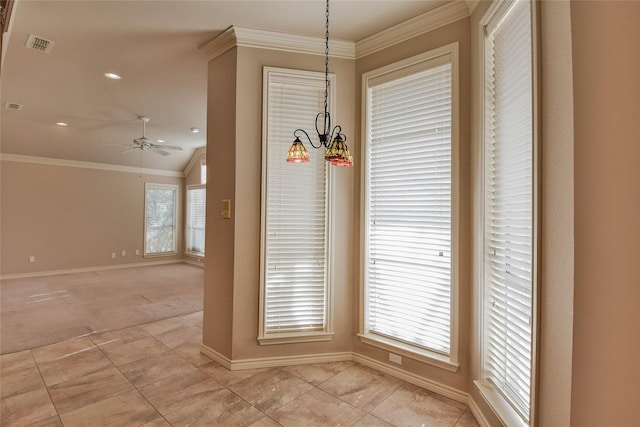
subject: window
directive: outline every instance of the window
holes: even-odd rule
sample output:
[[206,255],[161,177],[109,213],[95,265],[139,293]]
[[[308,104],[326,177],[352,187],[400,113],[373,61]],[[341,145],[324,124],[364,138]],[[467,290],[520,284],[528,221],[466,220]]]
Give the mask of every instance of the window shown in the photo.
[[204,160],[200,162],[200,181],[202,185],[205,185],[207,181],[207,171],[206,160],[205,162]]
[[153,255],[176,254],[176,217],[177,195],[177,186],[173,185],[157,184],[153,184],[147,183],[145,187],[145,247],[144,251],[145,255]]
[[189,186],[187,189],[187,210],[186,214],[187,218],[186,231],[186,252],[192,255],[201,256],[205,256],[205,249],[206,195],[206,186]]
[[457,370],[457,325],[456,321],[457,265],[457,186],[455,162],[457,134],[457,43],[366,74],[363,79],[365,100],[366,140],[365,144],[363,266],[364,305],[360,337],[364,341],[451,370]]
[[[329,259],[327,249],[329,245],[329,223],[328,172],[322,151],[312,153],[310,162],[302,164],[290,164],[285,161],[287,152],[293,141],[293,131],[298,128],[314,129],[316,113],[323,110],[325,84],[324,74],[265,67],[264,75],[262,195],[261,280],[259,340],[262,345],[301,341],[326,340],[331,338]],[[334,88],[335,76],[331,76],[330,87]]]
[[530,425],[532,404],[535,318],[536,267],[536,186],[535,119],[533,25],[533,7],[529,1],[496,2],[482,22],[484,35],[484,191],[483,336],[483,383],[481,389],[507,425]]

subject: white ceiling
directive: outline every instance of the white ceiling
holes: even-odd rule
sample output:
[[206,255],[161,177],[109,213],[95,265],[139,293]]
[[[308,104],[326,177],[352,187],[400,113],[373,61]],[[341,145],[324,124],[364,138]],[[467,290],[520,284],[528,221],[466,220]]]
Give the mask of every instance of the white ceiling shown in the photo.
[[[142,167],[182,172],[196,148],[206,146],[206,84],[207,58],[197,49],[231,25],[301,35],[324,37],[324,0],[256,1],[235,0],[231,1],[166,1],[18,0],[14,6],[9,42],[2,67],[1,150],[2,154],[14,154],[139,167],[139,151],[121,153],[133,139],[141,136],[142,128],[138,115],[148,116],[147,137],[166,140],[165,144],[182,146],[184,150],[165,157],[149,152],[142,152]],[[330,38],[356,42],[442,5],[451,0],[331,0]],[[29,33],[56,42],[50,55],[28,49],[25,45]],[[118,82],[104,77],[105,72],[114,72],[124,76]],[[20,110],[5,109],[6,102],[24,105]],[[201,128],[200,134],[190,133],[191,126]],[[56,126],[56,122],[67,122],[67,127]]]

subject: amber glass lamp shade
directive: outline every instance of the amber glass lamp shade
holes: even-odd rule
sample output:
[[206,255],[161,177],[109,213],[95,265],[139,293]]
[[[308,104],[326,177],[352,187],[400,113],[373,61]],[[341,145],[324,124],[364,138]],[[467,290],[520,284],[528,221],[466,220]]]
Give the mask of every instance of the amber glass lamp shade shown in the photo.
[[301,141],[297,136],[288,152],[286,161],[290,163],[300,163],[309,161],[309,156],[308,152]]
[[353,159],[351,153],[350,153],[346,144],[340,135],[337,135],[330,145],[325,151],[325,160],[330,162],[332,165],[343,166],[353,166]]

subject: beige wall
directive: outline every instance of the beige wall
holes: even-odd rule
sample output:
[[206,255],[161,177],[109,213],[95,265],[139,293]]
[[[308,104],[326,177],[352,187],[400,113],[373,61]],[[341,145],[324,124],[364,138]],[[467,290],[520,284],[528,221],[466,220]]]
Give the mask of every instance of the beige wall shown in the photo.
[[[539,271],[539,299],[537,395],[537,426],[569,426],[571,407],[571,366],[572,360],[574,245],[573,160],[573,101],[571,61],[566,60],[571,56],[571,26],[568,2],[541,2],[539,10],[540,74],[540,159],[540,220],[538,229],[540,246]],[[482,233],[481,214],[481,141],[479,133],[481,116],[480,46],[482,42],[480,22],[491,2],[480,2],[471,17],[473,96],[472,121],[473,125],[471,158],[473,190],[472,195],[473,217],[472,236],[478,236]],[[473,313],[472,338],[472,373],[469,393],[491,425],[502,425],[483,398],[475,382],[481,379],[481,349],[478,338],[481,334],[480,303],[479,261],[482,250],[480,239],[474,239],[472,306]]]
[[540,265],[540,316],[539,329],[538,422],[540,426],[569,426],[570,412],[574,273],[574,174],[573,151],[574,147],[573,116],[572,63],[566,59],[571,57],[571,28],[569,2],[542,2],[540,13],[542,106],[541,151],[541,220],[539,229],[541,238]]
[[[231,358],[234,300],[234,258],[243,256],[235,251],[235,220],[237,209],[235,205],[236,179],[236,125],[236,48],[209,62],[208,73],[207,151],[207,174],[206,249],[204,295],[203,344],[215,350],[226,357]],[[222,219],[220,213],[220,200],[232,199],[232,219]]]
[[[640,2],[567,2],[541,1],[542,118],[540,303],[537,424],[541,426],[636,426],[639,420],[640,380],[638,356],[640,349],[640,316],[637,309],[640,298],[640,169],[639,117],[640,113],[640,49]],[[478,76],[478,48],[480,40],[477,25],[490,2],[480,2],[472,17],[473,76]],[[483,410],[491,425],[498,424],[472,383],[470,394]],[[479,138],[474,134],[472,155],[473,179],[479,178]],[[479,346],[473,338],[474,372],[472,380],[479,378]],[[473,194],[474,218],[479,215],[479,188],[476,184]],[[478,105],[479,81],[474,77],[474,106]],[[474,129],[479,127],[479,113],[475,106],[472,117]],[[479,333],[479,325],[474,323],[474,337]]]
[[[219,220],[215,212],[207,217],[224,229],[221,236],[214,228],[207,226],[207,258],[205,278],[205,323],[209,323],[206,312],[209,306],[213,310],[233,307],[232,319],[225,311],[225,317],[217,316],[215,325],[205,326],[205,345],[234,360],[349,351],[352,331],[351,316],[351,301],[352,266],[350,259],[352,248],[351,236],[352,212],[353,170],[346,168],[334,168],[333,179],[335,184],[336,214],[341,221],[336,222],[336,246],[334,252],[334,306],[333,315],[335,336],[330,342],[262,346],[257,342],[259,305],[261,178],[262,113],[262,66],[324,71],[323,57],[241,47],[232,50],[210,62],[210,76],[223,76],[224,82],[210,80],[209,109],[214,104],[224,104],[223,118],[209,117],[208,163],[213,171],[220,163],[225,163],[226,173],[217,172],[208,191],[208,205],[217,208],[223,193],[216,188],[227,188],[227,198],[233,198],[234,220]],[[342,124],[343,130],[350,138],[354,131],[354,123],[352,95],[354,91],[354,61],[331,58],[330,68],[337,76],[337,121]],[[234,95],[225,91],[222,98],[215,94],[217,87],[235,87],[235,100],[228,98]],[[232,348],[216,339],[218,333],[231,334]],[[226,262],[224,266],[209,262],[211,251]],[[216,294],[223,290],[222,300]],[[319,151],[310,155],[322,155]],[[221,267],[225,272],[216,271]]]
[[200,148],[194,155],[190,161],[190,164],[193,164],[192,168],[188,171],[185,170],[186,174],[184,179],[185,183],[185,186],[194,185],[201,185],[201,175],[200,162],[206,159],[206,149],[203,153],[199,154]]
[[[460,368],[454,373],[403,357],[402,369],[461,391],[467,391],[470,371],[469,334],[470,322],[469,297],[470,293],[469,258],[469,165],[470,135],[470,48],[469,19],[464,19],[394,46],[359,59],[356,64],[356,87],[355,96],[357,121],[361,121],[362,75],[367,72],[454,42],[459,42],[460,144],[459,161],[460,203],[460,217],[459,328],[459,358]],[[355,266],[359,266],[360,255],[360,214],[362,149],[360,145],[362,138],[360,125],[353,140],[359,142],[353,147],[354,159],[355,189],[354,198],[354,249],[353,262]],[[353,347],[355,352],[374,359],[385,364],[389,364],[388,352],[361,342],[357,336],[360,310],[359,294],[360,278],[359,269],[354,268],[352,317],[354,326],[353,333]]]
[[[640,209],[638,78],[638,3],[586,2],[574,3],[549,1],[540,3],[541,85],[540,269],[537,422],[541,426],[577,425],[634,425],[638,421],[640,321],[637,308],[640,285],[640,230],[638,216]],[[341,112],[340,121],[346,126],[355,160],[354,172],[345,171],[348,190],[339,192],[347,217],[354,219],[351,227],[345,228],[354,238],[344,246],[348,254],[351,247],[353,256],[347,255],[338,293],[349,306],[336,305],[339,335],[333,343],[268,347],[257,346],[259,262],[259,222],[261,65],[309,69],[307,56],[240,48],[237,53],[237,98],[234,149],[245,157],[233,161],[236,205],[235,239],[223,243],[224,251],[235,251],[233,272],[226,275],[224,289],[233,294],[233,320],[218,329],[233,332],[232,350],[225,354],[237,359],[351,350],[386,364],[388,353],[362,344],[357,338],[359,310],[360,148],[360,129],[361,75],[366,72],[455,41],[460,42],[461,76],[461,208],[460,355],[461,369],[454,374],[409,360],[402,369],[468,393],[491,426],[501,424],[481,396],[474,382],[480,378],[480,364],[477,265],[478,243],[473,237],[479,230],[479,167],[479,21],[491,2],[480,2],[470,19],[463,20],[356,61],[351,89],[356,96],[350,123]],[[341,340],[342,328],[350,328],[350,343]],[[214,290],[218,285],[213,277],[205,286]],[[341,68],[340,61],[332,60],[332,68]],[[343,71],[338,71],[339,83],[344,82]]]
[[636,426],[640,424],[640,83],[640,2],[605,2],[571,1],[575,152],[575,265],[573,357],[571,419],[571,426]]
[[[50,271],[107,266],[180,258],[183,246],[182,239],[178,238],[178,255],[174,257],[143,258],[144,182],[167,183],[183,186],[183,179],[121,172],[73,167],[2,161],[1,166],[1,271],[1,275],[25,274]],[[29,263],[29,256],[36,256],[36,263]],[[136,249],[140,250],[140,256],[135,255]],[[120,256],[125,249],[126,257]],[[183,192],[179,190],[180,201]],[[117,257],[112,259],[113,251]]]

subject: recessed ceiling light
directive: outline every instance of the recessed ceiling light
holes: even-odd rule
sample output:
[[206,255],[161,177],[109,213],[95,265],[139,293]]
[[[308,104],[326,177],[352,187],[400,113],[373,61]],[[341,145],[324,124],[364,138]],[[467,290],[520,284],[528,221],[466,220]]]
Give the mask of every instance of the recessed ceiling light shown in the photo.
[[110,79],[118,80],[122,78],[120,75],[113,73],[109,72],[104,74],[105,76],[106,77]]
[[200,131],[200,129],[195,127],[191,127],[190,130],[193,133],[199,133]]
[[167,142],[165,140],[161,139],[157,139],[156,142],[161,143]]
[[68,124],[63,122],[57,122],[56,125],[64,127],[68,126]]

